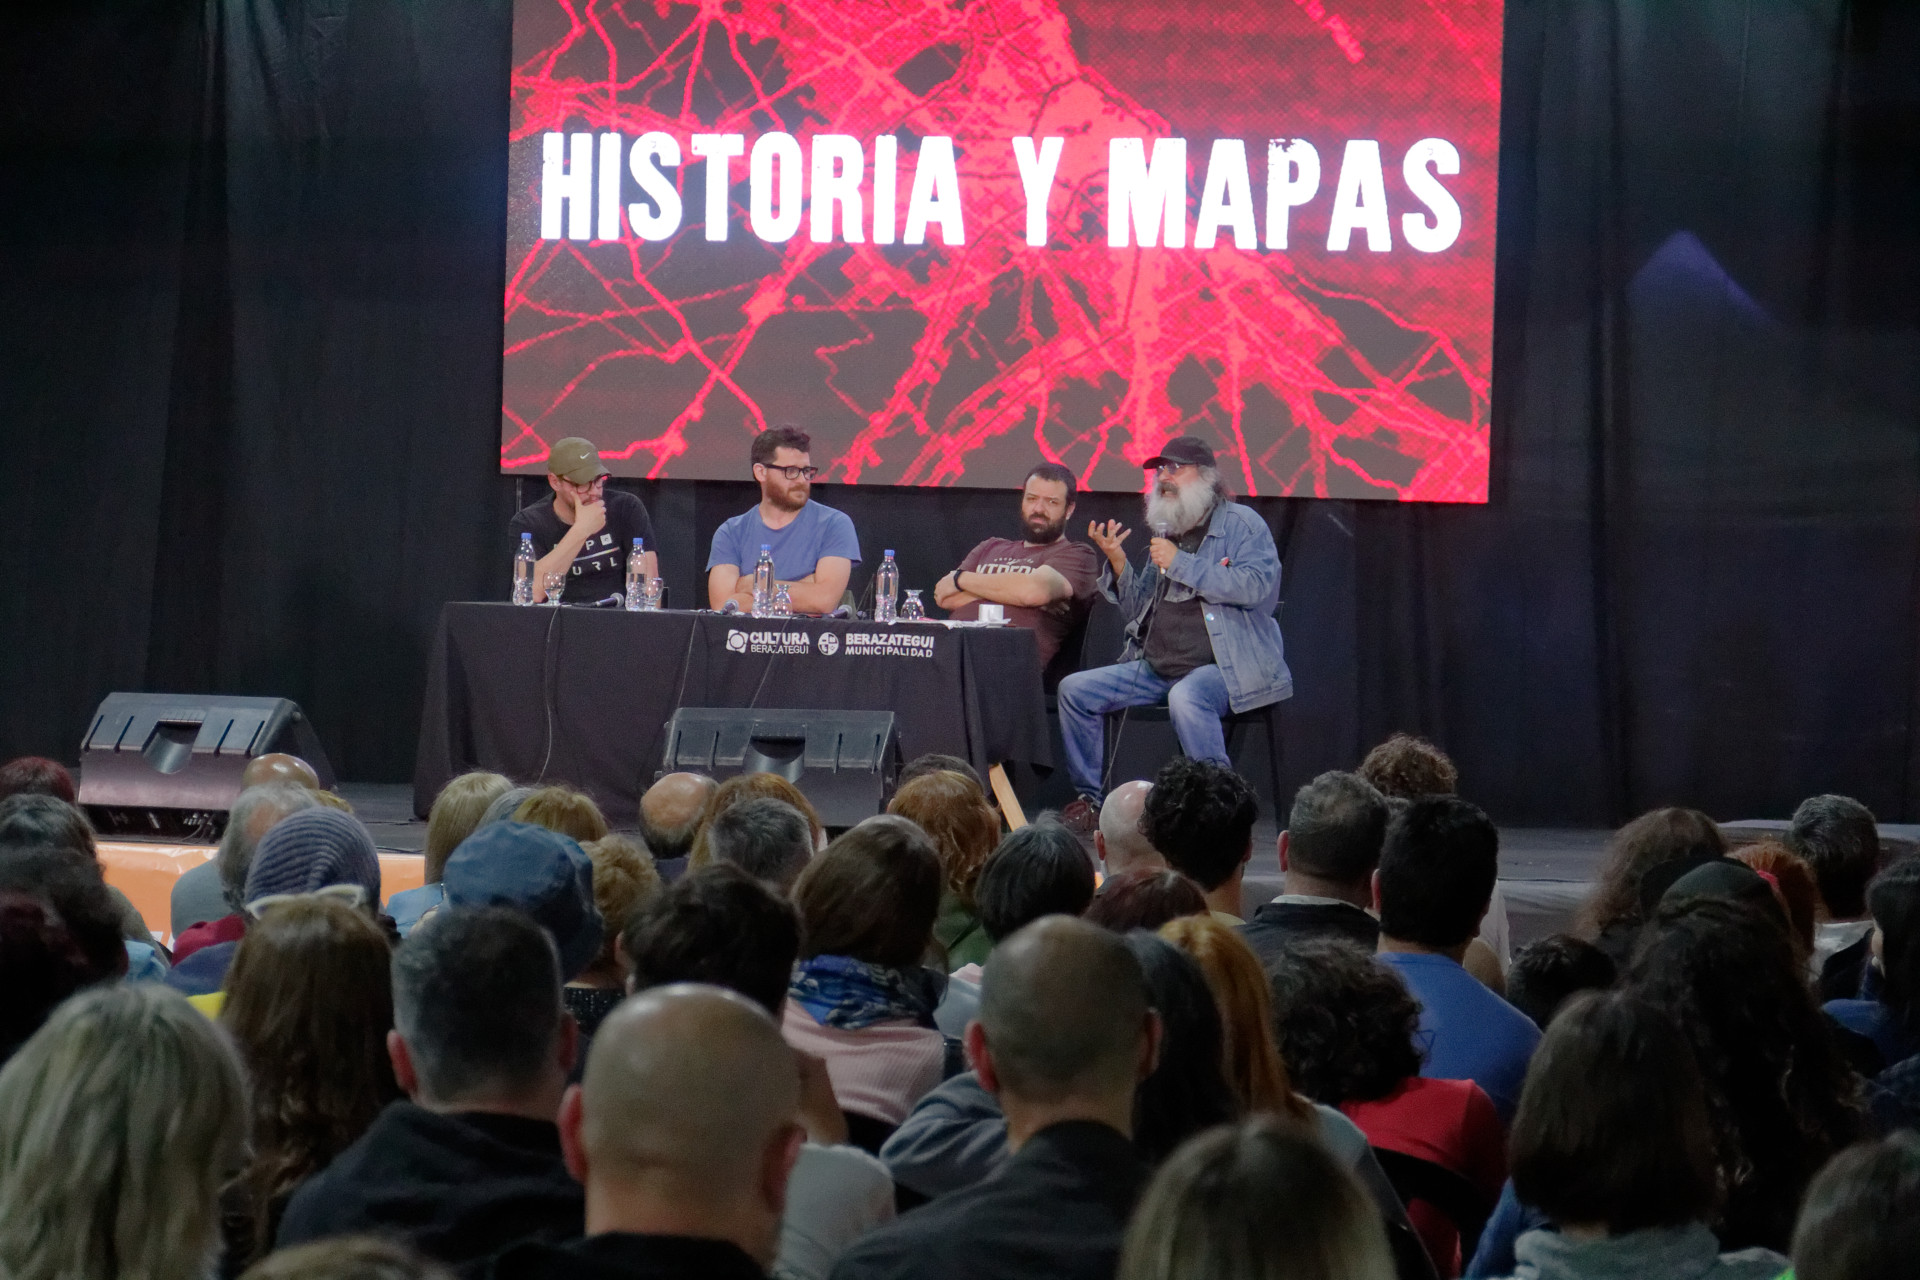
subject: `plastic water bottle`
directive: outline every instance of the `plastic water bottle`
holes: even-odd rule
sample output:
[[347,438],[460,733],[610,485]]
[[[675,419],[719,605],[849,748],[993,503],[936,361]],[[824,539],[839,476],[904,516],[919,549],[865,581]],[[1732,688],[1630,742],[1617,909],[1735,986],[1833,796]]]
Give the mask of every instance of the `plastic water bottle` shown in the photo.
[[522,533],[520,542],[515,552],[512,585],[512,603],[516,605],[529,606],[533,604],[534,575],[537,558],[531,532]]
[[892,623],[896,617],[896,598],[899,588],[899,570],[895,560],[895,552],[890,549],[885,551],[882,565],[876,570],[875,583],[874,619],[879,622]]
[[627,562],[625,593],[625,610],[638,611],[645,606],[646,576],[643,557],[644,545],[642,537],[634,537]]
[[754,570],[752,614],[757,617],[768,616],[773,606],[775,576],[770,544],[763,544]]

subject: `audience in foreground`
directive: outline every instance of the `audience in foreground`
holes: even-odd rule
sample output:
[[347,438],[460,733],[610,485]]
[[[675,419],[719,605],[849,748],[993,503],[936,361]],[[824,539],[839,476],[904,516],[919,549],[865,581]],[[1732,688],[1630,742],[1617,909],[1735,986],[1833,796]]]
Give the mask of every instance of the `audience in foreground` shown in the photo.
[[714,779],[705,775],[685,772],[673,772],[665,775],[650,786],[641,798],[639,806],[640,832],[656,863],[672,864],[661,871],[669,880],[684,869],[704,813],[718,786]]
[[269,828],[295,811],[321,806],[316,778],[313,787],[298,781],[279,779],[246,786],[235,799],[213,858],[179,877],[170,896],[171,930],[174,936],[173,952],[176,963],[207,944],[237,941],[244,931],[246,878],[259,843]]
[[775,1261],[790,1174],[801,1145],[798,1072],[773,1018],[745,997],[714,987],[678,984],[637,995],[609,1016],[590,1054],[582,1084],[568,1090],[558,1118],[566,1166],[585,1189],[585,1237],[572,1242],[525,1242],[504,1252],[488,1271],[497,1280],[565,1280],[643,1276],[665,1280],[757,1280]]
[[1027,1280],[1040,1275],[1072,1280],[1112,1280],[1125,1223],[1146,1180],[1148,1168],[1131,1141],[1136,1085],[1156,1067],[1162,1034],[1139,964],[1123,939],[1097,927],[1064,917],[1049,917],[1026,927],[997,946],[985,965],[979,1018],[967,1029],[967,1055],[982,1086],[996,1097],[1005,1118],[1009,1158],[990,1178],[937,1199],[855,1244],[834,1268],[833,1280]]
[[1143,806],[1139,828],[1170,867],[1196,883],[1205,894],[1209,910],[1234,926],[1243,923],[1242,882],[1252,851],[1252,832],[1258,808],[1251,785],[1230,769],[1212,762],[1177,756],[1160,769]]
[[445,865],[455,849],[476,830],[492,804],[512,789],[512,782],[503,775],[483,770],[460,775],[445,785],[430,807],[423,856],[423,885],[391,895],[385,906],[403,939],[424,915],[444,902],[443,876]]
[[1874,815],[1865,805],[1849,797],[1829,794],[1808,798],[1797,807],[1787,829],[1785,845],[1810,865],[1821,896],[1814,950],[1814,967],[1823,1000],[1858,996],[1862,977],[1867,967],[1871,926],[1864,892],[1881,865],[1881,849]]
[[1183,1147],[1154,1177],[1128,1230],[1118,1272],[1119,1280],[1390,1280],[1396,1271],[1379,1217],[1356,1182],[1307,1131],[1267,1116],[1210,1131]]
[[242,1164],[245,1150],[245,1093],[238,1062],[224,1035],[177,994],[152,984],[108,985],[76,995],[58,1008],[0,1072],[0,1274],[25,1280],[202,1280],[220,1251],[219,1196],[221,1187]]
[[1379,923],[1372,913],[1372,877],[1377,867],[1389,817],[1389,804],[1376,788],[1354,773],[1326,772],[1301,787],[1294,796],[1286,828],[1278,836],[1277,855],[1283,878],[1283,893],[1254,910],[1243,930],[1246,939],[1265,963],[1273,960],[1289,942],[1314,937],[1340,938],[1371,951],[1378,943]]
[[1095,850],[1108,880],[1137,869],[1165,869],[1166,862],[1140,829],[1140,820],[1151,784],[1141,779],[1120,784],[1109,792],[1100,810],[1094,840]]
[[1518,1274],[1533,1280],[1612,1280],[1618,1276],[1687,1277],[1691,1280],[1775,1280],[1788,1260],[1762,1247],[1724,1254],[1710,1226],[1720,1193],[1706,1094],[1687,1039],[1664,1012],[1628,993],[1582,996],[1550,1026],[1528,1075],[1511,1140],[1514,1189],[1521,1201],[1541,1209],[1557,1229],[1528,1231],[1516,1241]]
[[1909,1131],[1847,1149],[1830,1162],[1809,1186],[1794,1235],[1792,1253],[1795,1280],[1903,1280],[1911,1276],[1920,1253],[1920,1137]]
[[392,958],[394,1025],[387,1042],[395,1077],[410,1099],[391,1103],[360,1138],[292,1195],[275,1239],[282,1246],[338,1235],[373,1233],[398,1239],[449,1265],[473,1263],[523,1239],[568,1240],[583,1231],[583,1192],[564,1164],[556,1118],[577,1049],[577,1031],[562,1006],[560,962],[552,938],[524,914],[505,907],[451,908],[424,920]]
[[917,824],[931,841],[940,861],[943,884],[934,938],[944,957],[943,969],[949,971],[984,960],[993,943],[980,925],[975,892],[983,867],[1000,840],[1000,821],[976,779],[953,770],[938,770],[912,779],[898,788],[886,811]]
[[1207,899],[1199,886],[1180,873],[1166,868],[1139,867],[1105,881],[1084,914],[1086,919],[1102,927],[1123,934],[1135,929],[1157,930],[1169,921],[1184,916],[1208,913]]

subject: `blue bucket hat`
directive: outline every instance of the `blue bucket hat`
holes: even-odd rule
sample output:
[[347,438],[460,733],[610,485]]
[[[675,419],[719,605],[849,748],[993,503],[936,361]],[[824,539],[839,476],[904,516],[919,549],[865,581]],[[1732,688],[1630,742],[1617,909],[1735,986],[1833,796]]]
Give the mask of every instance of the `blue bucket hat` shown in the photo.
[[365,826],[351,814],[329,807],[317,807],[292,813],[271,827],[260,841],[246,877],[243,898],[250,906],[267,897],[313,893],[335,886],[356,886],[362,891],[364,904],[377,911],[380,903],[381,873],[375,846]]
[[570,980],[583,971],[599,952],[603,938],[603,922],[594,900],[591,861],[573,838],[530,823],[503,820],[483,826],[454,849],[441,875],[448,907],[510,906],[527,914],[550,932],[559,951],[564,978]]

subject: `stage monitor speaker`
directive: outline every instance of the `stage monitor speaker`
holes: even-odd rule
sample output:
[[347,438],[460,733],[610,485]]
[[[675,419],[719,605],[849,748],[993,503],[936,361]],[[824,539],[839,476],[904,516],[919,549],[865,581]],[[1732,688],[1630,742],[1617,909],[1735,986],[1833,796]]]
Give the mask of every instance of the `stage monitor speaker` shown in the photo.
[[312,764],[324,788],[336,784],[331,765],[312,727],[295,702],[282,698],[116,692],[108,695],[99,706],[82,743],[79,801],[100,834],[112,838],[218,841],[249,761],[260,755],[286,751]]
[[826,827],[844,829],[883,811],[893,792],[903,762],[893,712],[882,711],[717,708],[679,708],[668,725],[662,772],[691,771],[722,779],[740,773],[771,772],[786,778],[804,793]]

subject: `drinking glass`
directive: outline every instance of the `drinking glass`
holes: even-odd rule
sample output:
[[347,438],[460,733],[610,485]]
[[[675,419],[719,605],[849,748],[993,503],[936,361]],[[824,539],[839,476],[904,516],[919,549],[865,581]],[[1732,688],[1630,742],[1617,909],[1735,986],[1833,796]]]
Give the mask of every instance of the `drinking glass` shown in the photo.
[[660,611],[664,594],[664,580],[659,577],[648,578],[645,584],[643,598],[643,609],[650,611]]
[[553,606],[559,605],[567,583],[567,574],[563,572],[550,572],[543,575],[543,585],[547,604]]
[[906,589],[899,610],[899,618],[903,621],[919,621],[925,618],[924,607],[921,601],[921,589]]

